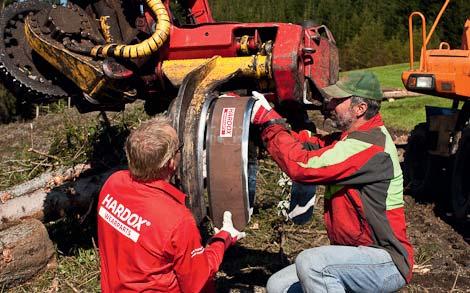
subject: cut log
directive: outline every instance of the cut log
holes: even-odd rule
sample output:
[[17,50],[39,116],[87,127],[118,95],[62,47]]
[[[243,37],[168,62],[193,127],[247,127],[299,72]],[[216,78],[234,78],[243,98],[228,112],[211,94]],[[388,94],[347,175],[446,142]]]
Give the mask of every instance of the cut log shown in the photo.
[[0,288],[8,288],[17,285],[26,281],[45,269],[47,265],[55,263],[55,252],[54,247],[43,224],[39,221],[35,219],[29,219],[23,221],[17,225],[12,226],[7,229],[0,231]]
[[395,90],[384,90],[383,95],[384,99],[389,99],[387,100],[393,99],[397,99],[401,98],[412,97],[421,96],[422,94],[409,91],[408,91],[405,89],[397,89]]
[[92,167],[88,164],[80,164],[68,169],[63,168],[59,168],[51,172],[44,173],[37,177],[26,182],[16,185],[4,191],[0,191],[0,199],[2,203],[3,203],[10,199],[27,194],[31,193],[39,189],[43,188],[52,187],[60,184],[66,181],[72,180],[78,177],[81,173],[90,169]]
[[4,229],[14,224],[22,219],[31,217],[42,220],[46,222],[56,220],[68,214],[81,215],[88,213],[93,207],[94,201],[105,181],[115,170],[111,170],[100,174],[76,179],[75,181],[63,182],[65,177],[54,177],[53,179],[58,186],[51,188],[49,183],[32,191],[32,188],[23,188],[29,193],[17,194],[0,203],[0,230]]

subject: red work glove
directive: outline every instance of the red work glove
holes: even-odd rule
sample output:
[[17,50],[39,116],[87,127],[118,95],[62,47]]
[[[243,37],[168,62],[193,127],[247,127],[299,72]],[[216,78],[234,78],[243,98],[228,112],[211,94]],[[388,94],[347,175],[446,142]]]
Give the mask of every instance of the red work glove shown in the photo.
[[252,91],[252,96],[256,101],[253,107],[251,118],[251,122],[255,125],[261,125],[271,120],[275,119],[279,119],[282,117],[274,110],[273,110],[269,103],[264,96],[258,92]]

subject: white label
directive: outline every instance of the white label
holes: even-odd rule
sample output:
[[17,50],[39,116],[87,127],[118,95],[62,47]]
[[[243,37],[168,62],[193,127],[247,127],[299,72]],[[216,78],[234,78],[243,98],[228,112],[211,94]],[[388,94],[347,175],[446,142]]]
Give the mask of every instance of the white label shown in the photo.
[[197,255],[200,254],[202,254],[204,251],[204,247],[200,246],[202,247],[197,248],[192,251],[191,252],[191,258],[192,258]]
[[234,120],[235,108],[223,108],[222,111],[221,122],[220,133],[220,137],[232,137],[233,135],[233,126]]
[[101,205],[99,212],[100,217],[102,218],[123,235],[130,239],[134,242],[137,242],[140,236],[140,234],[125,224],[123,223],[115,217],[103,207]]

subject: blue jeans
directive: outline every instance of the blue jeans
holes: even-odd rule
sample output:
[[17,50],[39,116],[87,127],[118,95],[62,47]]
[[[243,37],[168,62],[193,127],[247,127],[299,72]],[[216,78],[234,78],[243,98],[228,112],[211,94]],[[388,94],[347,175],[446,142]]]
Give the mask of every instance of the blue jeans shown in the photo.
[[392,292],[397,290],[405,285],[405,280],[398,270],[393,262],[389,253],[382,249],[362,246],[357,247],[351,246],[335,246],[325,246],[309,249],[302,252],[296,258],[295,263],[277,272],[269,278],[267,285],[267,293],[284,292],[290,293],[299,292],[375,292]]

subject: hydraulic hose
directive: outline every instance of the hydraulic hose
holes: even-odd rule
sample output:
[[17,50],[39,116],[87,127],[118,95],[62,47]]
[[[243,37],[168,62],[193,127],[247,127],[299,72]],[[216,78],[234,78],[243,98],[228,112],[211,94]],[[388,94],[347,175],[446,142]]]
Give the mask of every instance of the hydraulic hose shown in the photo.
[[147,5],[157,18],[157,23],[155,31],[152,36],[140,43],[132,45],[112,44],[98,45],[91,48],[89,55],[96,57],[106,57],[135,58],[139,58],[149,56],[158,50],[168,38],[170,29],[170,19],[166,9],[161,0],[145,0]]

